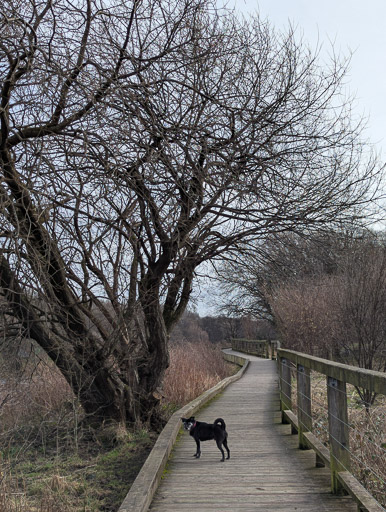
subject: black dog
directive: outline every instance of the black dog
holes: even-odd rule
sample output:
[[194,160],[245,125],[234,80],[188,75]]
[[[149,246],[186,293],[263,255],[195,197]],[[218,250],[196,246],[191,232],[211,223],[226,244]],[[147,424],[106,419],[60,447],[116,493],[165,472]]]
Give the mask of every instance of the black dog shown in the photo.
[[215,440],[218,447],[222,454],[222,463],[225,459],[224,455],[223,445],[227,451],[227,459],[230,459],[230,451],[228,447],[227,440],[228,435],[226,431],[226,426],[224,420],[221,418],[216,419],[213,424],[210,424],[203,422],[196,421],[194,417],[187,418],[181,418],[185,430],[189,431],[191,436],[196,440],[197,450],[193,457],[200,458],[201,453],[200,446],[200,441]]

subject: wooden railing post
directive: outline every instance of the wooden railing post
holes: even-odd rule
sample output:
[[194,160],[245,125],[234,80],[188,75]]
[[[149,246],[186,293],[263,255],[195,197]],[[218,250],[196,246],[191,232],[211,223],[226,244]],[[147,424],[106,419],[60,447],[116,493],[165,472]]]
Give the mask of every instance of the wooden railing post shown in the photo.
[[286,358],[281,358],[280,365],[280,399],[282,415],[282,423],[288,423],[288,422],[283,413],[284,410],[292,410],[292,402],[291,395],[292,391],[291,380],[291,368],[290,363]]
[[303,449],[307,449],[309,448],[304,438],[303,433],[312,431],[311,399],[310,369],[299,364],[297,364],[297,400],[298,426],[299,448]]
[[331,484],[332,492],[336,494],[342,494],[344,491],[337,478],[338,471],[350,471],[349,433],[348,426],[347,396],[346,393],[346,383],[328,376],[327,381],[328,415],[329,424],[330,452],[331,457],[330,461],[331,477]]
[[[293,429],[299,433],[299,445],[304,441],[316,451],[316,466],[329,466],[331,470],[331,484],[332,492],[336,494],[344,494],[349,493],[358,504],[358,512],[370,511],[374,512],[382,509],[379,503],[371,496],[351,473],[349,438],[351,427],[348,423],[346,384],[364,388],[378,394],[386,395],[386,373],[355,367],[286,349],[282,349],[279,344],[277,352],[277,361],[280,374],[280,393],[282,417],[287,418]],[[305,426],[311,430],[312,424],[307,425],[307,418],[311,405],[311,401],[307,401],[308,394],[307,385],[308,375],[305,371],[303,376],[302,367],[323,374],[327,377],[328,416],[330,444],[329,451],[311,431],[298,431]],[[291,409],[291,402],[289,398],[291,394],[290,368],[291,364],[297,366],[298,386],[298,417],[286,409]],[[305,416],[301,416],[304,410]]]

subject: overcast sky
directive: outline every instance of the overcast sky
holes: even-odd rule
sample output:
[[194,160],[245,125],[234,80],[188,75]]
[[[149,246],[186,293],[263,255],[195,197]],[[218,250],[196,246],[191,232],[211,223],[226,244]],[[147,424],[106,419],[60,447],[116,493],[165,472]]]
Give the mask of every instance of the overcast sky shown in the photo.
[[313,48],[319,40],[326,52],[330,50],[332,41],[337,52],[347,56],[353,51],[347,83],[350,90],[357,98],[356,106],[358,114],[364,114],[368,118],[366,135],[382,152],[382,157],[386,158],[386,131],[385,127],[386,115],[386,0],[313,0],[231,0],[230,5],[234,5],[236,9],[246,14],[257,11],[262,19],[268,19],[277,30],[286,30],[290,22]]
[[[287,30],[290,23],[312,48],[321,43],[325,52],[331,51],[331,43],[334,43],[335,52],[347,56],[352,52],[350,71],[346,80],[349,91],[355,95],[357,114],[368,118],[366,135],[382,154],[384,160],[386,156],[386,0],[317,0],[229,0],[229,6],[234,5],[237,10],[247,15],[252,12],[259,12],[261,18],[269,20],[273,27],[279,30]],[[201,293],[197,305],[200,315],[215,314],[215,310],[211,305],[211,296],[216,293],[212,283],[202,283]],[[200,291],[196,288],[196,296]]]

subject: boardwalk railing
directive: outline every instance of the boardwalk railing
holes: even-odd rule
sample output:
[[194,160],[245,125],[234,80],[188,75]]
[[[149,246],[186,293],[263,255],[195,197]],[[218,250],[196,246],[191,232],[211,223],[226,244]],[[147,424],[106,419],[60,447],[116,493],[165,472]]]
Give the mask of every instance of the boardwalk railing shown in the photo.
[[[293,351],[278,348],[277,342],[254,340],[232,340],[232,349],[272,358],[277,354],[280,379],[280,403],[283,423],[291,423],[293,432],[299,434],[299,448],[312,448],[316,453],[316,466],[329,466],[331,470],[333,492],[338,493],[345,489],[358,503],[358,511],[377,512],[384,510],[379,504],[361,485],[350,472],[350,460],[348,427],[347,400],[345,390],[346,382],[378,393],[386,394],[386,378],[384,374],[337,363]],[[181,426],[180,416],[190,416],[229,384],[240,378],[246,368],[245,359],[234,354],[223,354],[226,359],[243,367],[239,373],[222,381],[192,402],[173,414],[157,441],[121,506],[118,512],[146,512],[161,479],[170,453]],[[313,426],[311,407],[310,369],[326,375],[327,379],[330,450],[325,447],[312,432]],[[297,382],[297,416],[293,414],[291,372],[296,370]]]
[[277,354],[277,350],[280,345],[279,341],[275,340],[251,340],[243,338],[231,338],[231,345],[233,350],[269,359],[276,359]]
[[[277,356],[280,380],[280,401],[283,423],[291,423],[293,433],[298,433],[299,447],[303,449],[312,448],[316,453],[316,466],[329,466],[331,471],[331,484],[332,492],[337,494],[347,491],[358,504],[358,511],[366,511],[370,512],[384,510],[379,504],[363,487],[350,472],[351,460],[349,437],[349,426],[346,387],[346,383],[380,394],[386,395],[386,374],[342,364],[297,352],[290,350],[278,349]],[[311,388],[310,369],[326,376],[328,411],[328,421],[329,451],[316,436],[312,434],[313,426],[311,403]],[[297,415],[293,414],[291,373],[296,373]]]

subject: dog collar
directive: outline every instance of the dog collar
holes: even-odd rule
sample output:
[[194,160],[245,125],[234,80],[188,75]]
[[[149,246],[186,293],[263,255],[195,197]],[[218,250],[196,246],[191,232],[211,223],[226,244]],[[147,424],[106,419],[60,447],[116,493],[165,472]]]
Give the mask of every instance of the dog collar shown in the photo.
[[192,427],[192,429],[196,427],[196,421],[195,421]]

